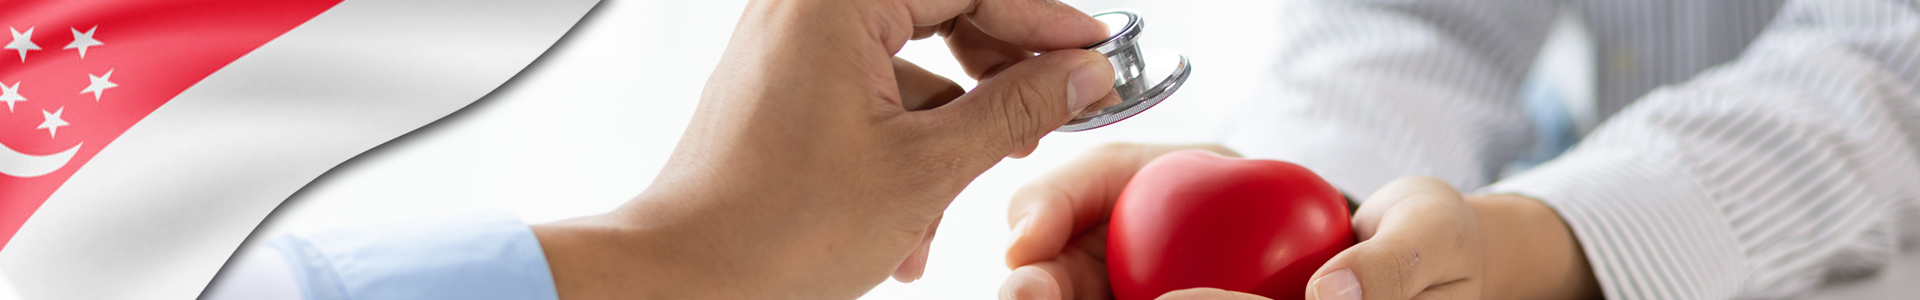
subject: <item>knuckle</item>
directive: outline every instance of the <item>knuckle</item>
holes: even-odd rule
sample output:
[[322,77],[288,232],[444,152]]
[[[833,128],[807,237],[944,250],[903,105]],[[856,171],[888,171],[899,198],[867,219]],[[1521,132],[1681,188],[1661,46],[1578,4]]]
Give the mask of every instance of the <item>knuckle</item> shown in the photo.
[[1023,119],[1033,121],[1042,119],[1046,116],[1040,114],[1051,111],[1051,104],[1056,100],[1060,100],[1049,96],[1046,88],[1033,81],[1025,80],[1016,81],[1010,91],[1016,95],[1009,95],[1016,100],[1021,112],[1025,114]]
[[1025,148],[1037,139],[1045,118],[1041,114],[1048,111],[1047,107],[1048,97],[1042,92],[1042,88],[1029,81],[1012,81],[1000,96],[1001,99],[996,106],[1000,119],[1004,121],[1004,136],[1007,140],[1002,142],[1008,147],[1007,152]]
[[1436,177],[1421,175],[1417,175],[1408,177],[1408,180],[1417,185],[1436,192],[1446,192],[1456,194],[1458,193],[1451,184],[1444,180]]
[[[884,45],[902,45],[911,38],[913,33],[912,6],[907,3],[902,2],[898,3],[881,3],[881,5],[865,5],[864,16],[871,18],[866,28],[870,36]],[[904,27],[908,30],[900,30]]]
[[1422,259],[1419,249],[1396,247],[1370,247],[1365,253],[1362,265],[1365,272],[1355,272],[1362,277],[1362,282],[1377,282],[1386,283],[1388,289],[1395,293],[1400,293],[1419,288],[1411,286]]

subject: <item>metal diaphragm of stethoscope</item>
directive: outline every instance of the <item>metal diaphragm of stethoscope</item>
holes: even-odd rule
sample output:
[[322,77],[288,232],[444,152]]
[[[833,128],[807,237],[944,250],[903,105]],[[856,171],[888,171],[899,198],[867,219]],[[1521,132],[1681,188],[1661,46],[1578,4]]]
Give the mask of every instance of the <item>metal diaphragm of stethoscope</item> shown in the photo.
[[1060,132],[1084,131],[1109,125],[1140,113],[1164,100],[1178,89],[1191,74],[1190,63],[1184,55],[1171,52],[1144,57],[1138,42],[1145,23],[1135,11],[1121,9],[1094,14],[1094,18],[1106,24],[1111,37],[1083,49],[1093,50],[1105,55],[1114,67],[1116,76],[1114,87],[1121,101],[1091,114],[1082,114],[1056,130]]

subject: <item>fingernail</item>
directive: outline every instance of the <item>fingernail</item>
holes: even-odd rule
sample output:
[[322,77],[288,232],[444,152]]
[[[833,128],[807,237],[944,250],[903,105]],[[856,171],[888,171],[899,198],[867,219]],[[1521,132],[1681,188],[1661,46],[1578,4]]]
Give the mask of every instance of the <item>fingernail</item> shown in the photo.
[[1112,89],[1112,68],[1108,63],[1091,62],[1082,65],[1078,69],[1071,73],[1068,84],[1068,93],[1069,109],[1076,114],[1109,93]]
[[1361,300],[1361,288],[1356,276],[1350,269],[1341,269],[1315,280],[1312,287],[1317,298],[1323,300]]
[[1000,290],[1000,299],[1006,300],[1029,299],[1061,299],[1062,297],[1059,286],[1051,275],[1034,266],[1023,266],[1013,271],[1005,280]]
[[1006,241],[1005,248],[1011,249],[1014,243],[1026,235],[1032,221],[1032,217],[1029,215],[1023,215],[1015,224],[1010,231],[1009,239]]

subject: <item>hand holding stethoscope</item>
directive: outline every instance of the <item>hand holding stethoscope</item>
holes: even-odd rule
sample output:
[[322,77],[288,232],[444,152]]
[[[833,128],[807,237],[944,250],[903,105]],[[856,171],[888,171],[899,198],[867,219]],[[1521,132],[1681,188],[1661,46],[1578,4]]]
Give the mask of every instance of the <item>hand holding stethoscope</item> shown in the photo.
[[[921,276],[933,232],[944,209],[971,180],[1004,158],[1030,154],[1041,137],[1081,116],[1109,114],[1105,107],[1145,107],[1115,91],[1115,69],[1103,53],[1082,48],[1105,41],[1111,34],[1101,21],[1057,1],[1007,0],[769,0],[750,3],[720,64],[710,78],[695,116],[666,167],[644,194],[611,213],[536,226],[561,296],[571,298],[854,298],[890,276],[909,282]],[[944,34],[958,61],[980,84],[971,92],[893,56],[910,39],[927,37]],[[1137,22],[1115,32],[1138,32]]]

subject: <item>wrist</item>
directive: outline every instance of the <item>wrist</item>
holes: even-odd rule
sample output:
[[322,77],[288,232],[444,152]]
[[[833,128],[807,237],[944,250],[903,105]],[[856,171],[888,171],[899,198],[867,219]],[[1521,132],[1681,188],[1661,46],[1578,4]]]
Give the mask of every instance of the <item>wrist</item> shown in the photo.
[[544,250],[559,293],[565,299],[613,299],[636,298],[681,299],[722,299],[855,296],[865,289],[819,282],[819,278],[844,278],[856,276],[834,273],[835,269],[811,263],[827,263],[819,241],[830,241],[832,237],[818,234],[826,224],[791,222],[791,217],[770,216],[747,204],[726,202],[719,199],[681,199],[648,193],[609,213],[532,226]]
[[1470,197],[1466,199],[1475,212],[1486,239],[1486,257],[1495,258],[1487,260],[1485,267],[1486,281],[1483,286],[1483,296],[1487,299],[1598,299],[1599,294],[1597,285],[1579,243],[1568,226],[1552,208],[1539,200],[1517,195],[1503,194]]

